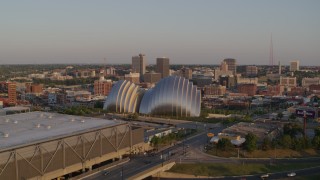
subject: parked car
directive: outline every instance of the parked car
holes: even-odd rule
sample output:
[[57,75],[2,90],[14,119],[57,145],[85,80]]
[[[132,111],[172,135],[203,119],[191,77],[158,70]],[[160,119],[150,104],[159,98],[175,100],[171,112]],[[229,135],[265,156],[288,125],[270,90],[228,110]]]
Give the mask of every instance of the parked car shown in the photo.
[[264,174],[260,176],[262,179],[265,179],[269,177],[269,174]]
[[296,176],[296,173],[295,172],[291,172],[287,174],[288,177],[292,177]]
[[104,176],[106,176],[110,174],[110,172],[108,171],[104,171]]

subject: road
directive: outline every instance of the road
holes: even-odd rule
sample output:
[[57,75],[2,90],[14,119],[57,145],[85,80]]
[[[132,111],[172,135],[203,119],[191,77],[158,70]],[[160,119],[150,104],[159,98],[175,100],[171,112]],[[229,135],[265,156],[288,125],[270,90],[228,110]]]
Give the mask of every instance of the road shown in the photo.
[[[167,160],[174,160],[178,163],[192,163],[197,162],[220,163],[236,163],[240,164],[245,163],[262,163],[266,164],[269,163],[284,162],[288,163],[297,161],[304,162],[319,161],[320,159],[281,159],[271,160],[267,158],[265,159],[251,159],[223,158],[210,155],[205,153],[203,149],[208,140],[206,133],[209,132],[216,134],[222,131],[224,127],[219,124],[206,124],[197,122],[183,121],[179,123],[175,120],[174,125],[181,128],[192,128],[202,130],[202,133],[196,136],[189,138],[174,146],[150,156],[136,156],[131,158],[130,162],[123,165],[117,166],[107,170],[109,174],[105,176],[104,173],[107,171],[102,171],[84,179],[90,180],[97,179],[125,179],[138,173],[158,165]],[[154,118],[152,123],[148,122],[134,121],[130,122],[143,126],[147,126],[164,127],[168,125],[164,124],[153,124],[156,123],[162,123],[169,120],[157,118],[156,121]],[[297,176],[303,176],[318,173],[320,172],[320,167],[296,171]],[[215,179],[241,179],[241,177],[245,177],[245,179],[260,179],[261,173],[256,175],[230,177],[215,177]],[[281,173],[276,173],[270,174],[270,179],[282,179],[287,176],[287,172],[283,172]]]
[[[82,179],[91,180],[97,180],[102,179],[100,180],[109,179],[125,179],[134,175],[140,172],[148,169],[152,167],[160,164],[164,162],[165,161],[178,159],[179,156],[183,155],[183,149],[187,149],[187,144],[192,144],[202,138],[203,138],[204,133],[186,140],[179,144],[177,144],[169,148],[151,155],[145,156],[143,155],[132,157],[130,161],[124,165],[116,166],[112,168],[92,175]],[[108,175],[104,176],[105,172],[108,172]]]

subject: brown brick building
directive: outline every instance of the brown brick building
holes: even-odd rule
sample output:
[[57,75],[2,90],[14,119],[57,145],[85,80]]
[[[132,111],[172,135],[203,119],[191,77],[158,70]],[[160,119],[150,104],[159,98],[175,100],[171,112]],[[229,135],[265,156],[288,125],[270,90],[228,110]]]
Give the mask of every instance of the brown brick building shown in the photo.
[[239,93],[244,93],[249,95],[247,96],[252,96],[256,95],[257,89],[257,85],[255,84],[238,84],[237,89]]
[[36,84],[30,83],[26,83],[26,93],[30,93],[38,95],[42,94],[43,90],[43,84]]
[[204,94],[207,95],[224,95],[226,92],[226,86],[216,85],[206,85],[204,88]]
[[107,80],[102,79],[94,81],[94,95],[101,95],[106,96],[110,93],[112,86],[112,82],[111,80]]
[[0,82],[0,99],[3,99],[5,103],[6,101],[8,104],[9,105],[16,105],[17,101],[16,88],[16,83],[14,82]]
[[145,73],[144,78],[144,82],[147,83],[158,83],[156,82],[160,81],[161,77],[161,73]]

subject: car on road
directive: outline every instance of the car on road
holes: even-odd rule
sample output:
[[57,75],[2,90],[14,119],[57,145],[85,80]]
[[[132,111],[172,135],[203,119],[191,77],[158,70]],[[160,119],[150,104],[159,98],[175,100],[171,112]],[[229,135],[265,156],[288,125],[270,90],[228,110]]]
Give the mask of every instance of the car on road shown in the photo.
[[262,178],[260,179],[265,179],[269,177],[269,174],[264,174],[260,176]]
[[291,172],[287,174],[288,177],[292,177],[296,176],[296,173],[295,172]]
[[105,176],[109,175],[111,173],[108,171],[104,171],[103,175],[104,173],[104,177]]
[[144,163],[146,164],[150,164],[152,162],[149,160],[145,160]]

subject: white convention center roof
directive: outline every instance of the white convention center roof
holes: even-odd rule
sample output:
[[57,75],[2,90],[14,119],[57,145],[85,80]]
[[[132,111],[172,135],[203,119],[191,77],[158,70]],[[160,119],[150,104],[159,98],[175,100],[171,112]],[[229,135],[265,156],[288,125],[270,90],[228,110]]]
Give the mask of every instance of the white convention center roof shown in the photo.
[[45,141],[57,138],[78,134],[80,133],[115,125],[122,124],[123,122],[113,120],[109,120],[87,117],[68,115],[55,113],[39,112],[31,112],[27,113],[23,113],[4,116],[0,116],[0,151],[3,150],[16,147]]

